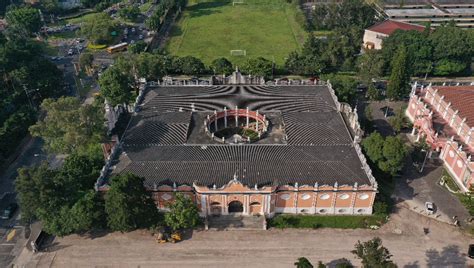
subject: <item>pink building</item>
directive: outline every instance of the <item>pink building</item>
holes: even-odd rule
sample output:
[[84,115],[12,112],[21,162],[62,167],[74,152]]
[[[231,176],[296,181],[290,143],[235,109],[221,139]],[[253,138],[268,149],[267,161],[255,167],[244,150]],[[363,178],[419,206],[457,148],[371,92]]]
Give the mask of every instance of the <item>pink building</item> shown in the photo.
[[408,108],[406,114],[414,125],[412,133],[418,142],[421,138],[425,138],[432,150],[439,153],[439,158],[444,161],[444,166],[453,177],[461,190],[465,192],[469,191],[474,183],[474,161],[471,160],[471,156],[474,152],[474,86],[432,86],[417,88],[416,84],[412,89]]

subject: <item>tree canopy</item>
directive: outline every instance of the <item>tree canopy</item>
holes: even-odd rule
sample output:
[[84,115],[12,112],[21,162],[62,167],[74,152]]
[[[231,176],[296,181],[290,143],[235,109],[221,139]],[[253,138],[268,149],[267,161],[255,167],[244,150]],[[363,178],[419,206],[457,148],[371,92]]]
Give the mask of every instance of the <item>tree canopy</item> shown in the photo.
[[259,58],[252,58],[248,59],[242,67],[242,70],[244,73],[256,76],[262,76],[266,78],[271,77],[272,75],[273,67],[273,63],[270,61],[262,57],[257,57]]
[[310,261],[306,258],[305,257],[301,257],[299,258],[298,258],[297,262],[294,263],[295,267],[300,268],[313,268],[313,266]]
[[175,194],[175,200],[169,206],[170,211],[165,214],[165,223],[170,227],[175,230],[194,227],[198,224],[199,220],[199,215],[197,207],[190,197],[180,193]]
[[390,259],[392,256],[387,248],[383,247],[381,238],[376,237],[371,240],[362,243],[358,241],[352,253],[362,260],[363,267],[370,268],[393,268],[398,267]]
[[101,76],[99,80],[100,90],[101,93],[111,105],[115,106],[119,104],[127,104],[132,100],[131,87],[132,77],[130,77],[130,73],[125,73],[120,71],[117,67],[113,66],[108,68]]
[[150,193],[144,188],[144,179],[130,173],[126,173],[115,176],[111,178],[110,188],[107,192],[105,198],[105,210],[107,214],[107,223],[109,228],[114,231],[130,231],[138,228],[149,227],[157,223],[159,218],[158,211]]
[[385,61],[385,71],[389,72],[393,66],[392,60],[401,46],[405,47],[410,68],[409,75],[421,76],[425,75],[448,76],[463,74],[470,70],[470,60],[474,55],[474,35],[467,31],[455,26],[452,22],[432,30],[428,27],[424,32],[412,31],[396,31],[383,41],[382,55]]
[[399,48],[393,58],[391,72],[388,85],[386,94],[388,98],[396,100],[400,99],[404,96],[408,94],[409,89],[410,75],[410,67],[407,52],[405,46],[401,45]]
[[[43,56],[44,52],[37,42],[33,41],[30,37],[29,30],[22,23],[16,23],[20,25],[9,25],[3,33],[0,33],[0,77],[0,164],[14,152],[18,145],[28,132],[28,127],[36,121],[36,109],[44,98],[58,97],[64,93],[62,82],[62,73],[57,67]],[[16,12],[23,14],[14,7],[10,14],[12,20],[18,19]],[[39,14],[35,10],[35,14]]]
[[100,146],[96,145],[74,152],[66,158],[64,165],[58,169],[50,169],[46,163],[36,167],[19,169],[19,174],[16,180],[16,189],[23,219],[27,222],[36,219],[42,220],[45,231],[60,236],[76,232],[85,231],[95,227],[102,227],[104,223],[104,215],[102,201],[96,192],[92,190],[95,181],[98,177],[104,162]]
[[42,111],[47,115],[36,123],[36,124],[30,127],[30,131],[33,136],[41,137],[45,142],[45,146],[48,151],[59,153],[70,153],[83,146],[96,143],[100,141],[104,132],[104,124],[103,111],[99,105],[82,105],[78,99],[73,97],[62,97],[56,100],[52,99],[45,99],[41,105]]
[[85,36],[91,43],[96,44],[108,44],[112,42],[113,38],[111,34],[116,28],[115,23],[108,14],[102,12],[93,15],[88,19],[83,22],[81,26],[81,34]]
[[196,75],[203,74],[206,70],[206,68],[203,62],[199,59],[195,57],[191,56],[187,56],[183,57],[176,57],[173,62],[173,63],[175,70],[173,70],[177,73],[188,75]]
[[222,57],[223,58],[219,58],[212,61],[211,65],[212,71],[213,69],[214,74],[219,75],[227,75],[231,74],[234,70],[233,71],[233,66],[231,62],[226,58]]
[[405,162],[405,159],[408,153],[408,150],[406,146],[403,142],[400,137],[396,137],[390,136],[384,139],[378,132],[373,132],[366,138],[362,142],[363,147],[366,154],[372,163],[374,163],[380,170],[389,174],[393,176],[402,170]]
[[7,10],[6,15],[5,13],[5,18],[8,24],[8,27],[19,28],[25,30],[30,34],[38,32],[40,29],[42,24],[40,16],[38,9],[28,6],[21,6],[21,7],[14,5],[10,5]]
[[325,80],[329,80],[331,84],[333,89],[334,89],[339,101],[351,104],[355,101],[356,96],[357,82],[354,78],[346,76],[338,75],[329,75],[324,77]]

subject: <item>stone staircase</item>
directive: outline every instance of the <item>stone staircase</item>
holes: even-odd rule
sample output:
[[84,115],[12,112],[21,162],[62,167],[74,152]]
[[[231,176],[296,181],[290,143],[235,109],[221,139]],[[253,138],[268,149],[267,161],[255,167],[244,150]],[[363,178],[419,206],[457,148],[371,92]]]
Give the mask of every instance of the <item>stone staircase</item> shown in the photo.
[[208,229],[211,230],[261,230],[265,229],[266,222],[264,216],[244,216],[237,214],[231,215],[209,216],[208,221]]

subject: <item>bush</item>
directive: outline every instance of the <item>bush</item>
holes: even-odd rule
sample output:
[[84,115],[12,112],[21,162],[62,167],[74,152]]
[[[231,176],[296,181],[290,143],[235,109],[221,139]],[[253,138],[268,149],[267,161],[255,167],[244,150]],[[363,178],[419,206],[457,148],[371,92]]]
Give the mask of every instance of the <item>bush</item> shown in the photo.
[[269,220],[269,226],[279,228],[331,228],[353,229],[360,228],[367,228],[372,225],[380,225],[384,220],[381,215],[366,216],[348,215],[350,216],[322,215],[278,215],[273,218]]
[[376,201],[375,203],[374,201],[373,209],[374,215],[381,216],[386,216],[389,212],[388,206],[387,203],[380,201]]

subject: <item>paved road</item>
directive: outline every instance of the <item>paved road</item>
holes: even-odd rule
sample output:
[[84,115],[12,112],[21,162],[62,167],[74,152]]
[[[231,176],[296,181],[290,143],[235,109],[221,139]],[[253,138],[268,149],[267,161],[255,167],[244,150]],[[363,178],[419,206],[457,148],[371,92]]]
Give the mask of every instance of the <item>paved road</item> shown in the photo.
[[[360,265],[360,261],[354,258],[350,252],[358,240],[365,241],[377,236],[381,237],[385,246],[390,250],[396,263],[401,267],[465,267],[474,264],[473,260],[467,258],[465,253],[472,238],[465,236],[454,227],[423,216],[404,208],[402,203],[398,208],[397,214],[392,215],[391,221],[378,230],[367,230],[363,229],[351,230],[330,229],[304,230],[289,229],[285,230],[272,229],[268,231],[259,230],[245,231],[195,231],[190,239],[174,244],[157,244],[147,231],[137,231],[130,233],[95,234],[91,237],[84,237],[73,235],[55,240],[47,252],[33,255],[25,250],[17,261],[18,265],[33,264],[37,267],[272,267],[293,267],[293,263],[298,257],[305,256],[315,264],[320,260],[326,264],[342,258],[347,258],[355,265]],[[429,233],[425,235],[422,227],[429,228]]]

